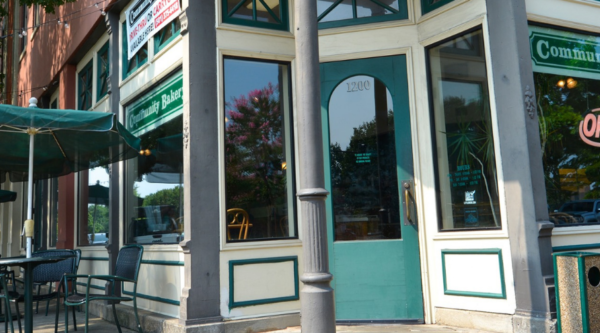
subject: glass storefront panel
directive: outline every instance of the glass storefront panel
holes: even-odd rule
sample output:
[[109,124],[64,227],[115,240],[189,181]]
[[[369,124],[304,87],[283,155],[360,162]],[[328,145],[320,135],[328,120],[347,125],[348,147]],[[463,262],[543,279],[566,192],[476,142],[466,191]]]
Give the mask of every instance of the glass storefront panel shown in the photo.
[[126,194],[125,199],[126,209],[125,224],[126,244],[168,244],[179,243],[183,238],[184,207],[183,202],[183,114],[183,77],[181,71],[179,71],[126,107],[126,126],[132,133],[141,139],[141,155],[126,162]]
[[108,166],[105,166],[79,172],[79,196],[80,200],[79,209],[78,240],[79,246],[96,245],[103,245],[108,242],[109,224],[109,201],[110,179]]
[[292,131],[289,64],[272,62],[227,58],[224,61],[224,81],[226,118],[225,123],[226,202],[227,216],[227,241],[258,240],[297,237],[295,218],[295,204]]
[[568,226],[600,223],[600,121],[598,117],[600,110],[600,37],[541,27],[530,26],[530,36],[537,108],[547,199],[550,220],[557,226]]
[[479,29],[429,48],[430,93],[432,97],[432,114],[435,124],[434,131],[435,145],[434,149],[437,153],[437,190],[441,217],[440,230],[456,230],[490,228],[501,228],[501,220],[498,195],[498,185],[493,135],[489,101],[486,67],[482,33]]

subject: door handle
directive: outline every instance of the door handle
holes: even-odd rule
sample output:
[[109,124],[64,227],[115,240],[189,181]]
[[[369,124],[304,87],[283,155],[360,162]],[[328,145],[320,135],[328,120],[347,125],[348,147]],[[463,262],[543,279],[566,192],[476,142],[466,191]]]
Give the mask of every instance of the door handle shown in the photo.
[[413,182],[410,180],[405,180],[401,182],[402,184],[404,194],[403,198],[404,210],[404,216],[405,218],[404,225],[416,225],[416,221],[413,217],[412,210],[413,203],[414,201],[414,197],[412,193],[413,186]]

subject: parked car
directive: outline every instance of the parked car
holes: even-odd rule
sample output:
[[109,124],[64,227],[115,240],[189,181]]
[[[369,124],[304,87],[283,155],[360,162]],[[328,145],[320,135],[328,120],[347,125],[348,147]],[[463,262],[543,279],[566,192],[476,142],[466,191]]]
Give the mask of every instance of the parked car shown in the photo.
[[600,215],[600,199],[589,199],[585,200],[578,200],[565,203],[556,211],[550,214],[551,220],[556,224],[564,224],[579,223],[583,224],[588,223],[598,223],[599,220],[598,215]]

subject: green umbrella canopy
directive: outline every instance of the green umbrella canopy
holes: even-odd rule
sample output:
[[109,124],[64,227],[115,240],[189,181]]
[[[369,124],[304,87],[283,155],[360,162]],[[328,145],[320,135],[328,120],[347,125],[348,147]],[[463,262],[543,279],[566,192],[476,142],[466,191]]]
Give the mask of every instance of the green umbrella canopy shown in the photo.
[[16,200],[17,193],[15,192],[10,191],[0,190],[0,203],[14,201]]
[[27,130],[33,128],[36,133],[34,137],[33,180],[56,177],[105,165],[137,156],[139,152],[140,140],[129,132],[117,120],[115,114],[110,113],[70,110],[41,109],[33,107],[20,107],[9,105],[0,105],[0,182],[4,182],[8,172],[12,181],[26,181],[28,176],[30,137]]

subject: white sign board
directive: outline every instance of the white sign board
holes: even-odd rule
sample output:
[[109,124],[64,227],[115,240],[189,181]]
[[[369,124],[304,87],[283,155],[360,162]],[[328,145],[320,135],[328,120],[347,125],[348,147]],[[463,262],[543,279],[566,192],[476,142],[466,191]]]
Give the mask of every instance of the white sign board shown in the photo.
[[126,20],[128,51],[128,59],[130,59],[140,50],[153,35],[179,16],[181,12],[179,0],[134,0],[132,4],[126,12]]

